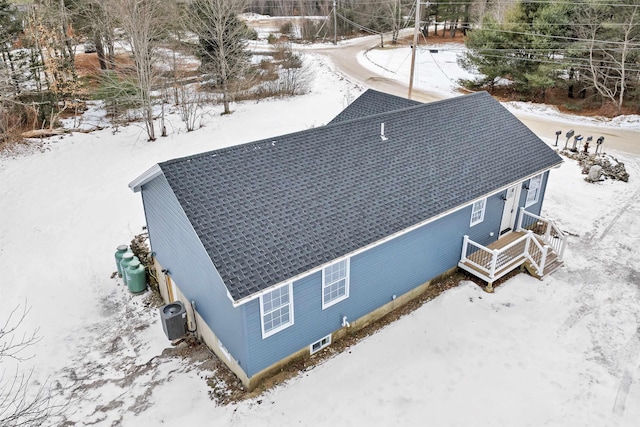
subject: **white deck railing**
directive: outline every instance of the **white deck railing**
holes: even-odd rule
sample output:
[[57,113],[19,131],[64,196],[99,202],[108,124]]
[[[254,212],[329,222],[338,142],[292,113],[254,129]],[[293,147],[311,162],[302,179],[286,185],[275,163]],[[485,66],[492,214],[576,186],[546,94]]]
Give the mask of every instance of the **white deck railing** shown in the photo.
[[536,270],[538,276],[542,276],[543,274],[549,247],[547,244],[543,245],[534,237],[534,233],[529,230],[526,235],[528,239],[529,246],[528,246],[526,255],[525,255],[532,265]]
[[473,266],[477,271],[483,273],[483,279],[490,281],[494,281],[505,275],[515,267],[523,263],[526,259],[526,253],[529,239],[528,235],[524,235],[504,247],[500,249],[490,249],[470,239],[466,234],[463,241],[462,255],[460,263],[466,263]]
[[517,230],[525,234],[500,249],[490,249],[472,240],[466,235],[464,236],[461,257],[459,266],[491,283],[510,272],[516,267],[528,260],[535,269],[539,276],[543,275],[550,249],[554,251],[561,261],[566,243],[566,235],[551,221],[526,211],[521,207]]
[[561,261],[563,258],[566,241],[567,236],[552,221],[526,211],[521,206],[520,213],[516,230],[519,231],[525,231],[529,230],[538,236],[548,245],[552,248]]

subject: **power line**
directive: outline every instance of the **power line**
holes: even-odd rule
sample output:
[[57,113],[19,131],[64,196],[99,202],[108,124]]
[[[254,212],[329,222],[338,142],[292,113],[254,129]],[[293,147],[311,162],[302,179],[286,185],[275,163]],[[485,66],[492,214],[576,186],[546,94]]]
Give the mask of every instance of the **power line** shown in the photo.
[[[569,65],[579,63],[589,64],[591,62],[590,58],[567,55],[565,52],[559,55],[557,51],[553,52],[541,49],[536,52],[543,53],[547,52],[556,56],[555,59],[538,56],[534,57],[527,57],[515,55],[508,55],[509,52],[516,53],[520,51],[513,49],[481,49],[483,53],[477,53],[483,57],[501,59],[508,61],[528,61],[532,62],[557,64],[561,61]],[[620,68],[621,62],[609,59],[603,58],[594,59],[594,62],[605,65]],[[438,50],[444,52],[449,52],[461,55],[468,53],[471,50],[464,48],[440,48],[439,46]],[[625,67],[626,70],[632,72],[640,72],[640,69],[633,67],[638,63],[628,62],[628,67]],[[419,50],[431,50],[432,48],[421,46]],[[584,50],[585,54],[589,50]],[[432,45],[438,45],[436,42]],[[523,48],[522,52],[526,51]]]
[[[420,2],[423,4],[428,3],[432,6],[444,7],[451,6],[473,6],[473,0],[469,0],[467,1],[448,1],[440,2],[436,1],[430,2]],[[342,1],[350,6],[359,5],[370,5],[387,4],[397,2],[394,0],[385,0],[371,1],[365,0],[353,1]],[[616,3],[607,1],[608,2],[592,2],[588,5],[600,6],[621,7],[627,7],[631,8],[640,6],[637,4]],[[489,6],[498,5],[515,5],[518,1],[510,0],[496,0],[489,2]],[[525,0],[522,2],[529,4],[550,4],[550,0]],[[583,1],[563,1],[564,5],[584,6],[588,4]],[[290,4],[299,5],[301,4],[300,0],[278,0],[278,4]],[[303,1],[301,5],[312,5],[315,7],[316,1]],[[322,3],[329,5],[332,0],[326,0]],[[259,8],[261,5],[254,5],[253,7]]]
[[339,13],[336,12],[336,15],[342,19],[344,21],[350,24],[363,31],[370,32],[368,33],[380,35],[383,33],[369,28],[350,20]]
[[480,29],[487,31],[512,34],[523,35],[539,37],[555,39],[564,40],[578,41],[600,43],[606,44],[607,43],[611,44],[626,45],[630,47],[636,46],[640,47],[640,43],[632,43],[620,41],[611,41],[590,39],[575,37],[540,34],[525,32],[513,31],[498,29],[480,27]]
[[[483,57],[501,59],[508,61],[526,61],[542,63],[550,63],[557,64],[561,61],[570,65],[572,63],[582,63],[589,64],[591,59],[585,57],[571,56],[565,54],[559,55],[557,53],[555,59],[538,56],[534,57],[526,57],[514,55],[509,55],[507,51],[500,49],[489,49],[487,54],[485,50],[479,55]],[[621,62],[604,58],[594,59],[595,63],[613,66],[619,69]],[[465,54],[470,51],[465,48],[458,49],[452,48],[438,48],[439,51],[445,52],[449,52],[461,55]],[[631,72],[640,72],[640,69],[632,67],[637,63],[627,63],[629,66],[625,69]],[[432,48],[422,46],[419,50],[431,50]]]
[[[615,3],[609,2],[592,2],[587,5],[601,6],[622,7],[638,7],[640,5],[636,4]],[[449,6],[472,5],[470,1],[444,2],[439,2],[435,1],[430,4],[444,7]],[[515,5],[518,1],[501,0],[496,1],[491,1],[488,6],[497,5]],[[550,0],[523,0],[523,3],[528,4],[550,4]],[[569,5],[584,6],[588,4],[583,1],[563,1],[562,5]],[[365,1],[360,4],[366,4],[366,1]]]
[[[515,61],[528,61],[532,62],[550,64],[554,64],[558,65],[558,61],[549,59],[537,58],[528,58],[515,56],[511,56],[497,55],[488,54],[486,55],[482,55],[483,57],[492,58]],[[567,62],[567,65],[575,64],[590,65],[591,61],[587,58],[571,57],[566,57],[568,58],[563,58],[563,62]],[[609,65],[616,65],[618,69],[621,64],[615,61],[604,61],[596,60],[597,64],[603,63]],[[625,67],[625,70],[632,73],[640,73],[640,68],[634,68],[630,63],[630,67]]]
[[[543,26],[573,27],[585,27],[593,26],[593,23],[548,23],[544,21],[540,21],[538,22],[501,22],[500,25],[520,25],[533,26],[539,24]],[[600,22],[596,25],[609,26],[623,26],[630,25],[627,23],[622,23],[610,22]],[[640,25],[639,23],[635,26]],[[445,20],[441,22],[446,22]]]

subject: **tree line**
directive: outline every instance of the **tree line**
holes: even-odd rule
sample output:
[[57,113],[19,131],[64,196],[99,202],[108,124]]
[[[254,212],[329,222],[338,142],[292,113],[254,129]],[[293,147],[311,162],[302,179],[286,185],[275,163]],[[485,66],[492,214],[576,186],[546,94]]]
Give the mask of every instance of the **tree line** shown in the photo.
[[[176,105],[189,131],[197,127],[202,105],[206,103],[221,103],[224,115],[230,113],[230,102],[237,96],[292,95],[303,90],[303,65],[286,45],[276,48],[279,57],[253,64],[246,43],[257,35],[238,16],[249,9],[247,0],[186,0],[182,1],[154,0],[31,0],[16,4],[9,0],[0,0],[0,143],[15,136],[11,130],[54,128],[62,114],[75,112],[82,100],[91,97],[103,100],[110,114],[143,121],[149,141],[166,134],[164,104]],[[84,41],[85,50],[95,51],[100,69],[98,75],[90,78],[79,76],[77,51]]]
[[549,89],[559,87],[566,90],[568,98],[585,98],[588,93],[594,102],[613,105],[616,114],[620,114],[625,103],[640,108],[640,4],[635,0],[603,0],[565,1],[555,1],[517,2],[497,14],[488,9],[478,22],[478,27],[469,32],[465,42],[468,50],[461,63],[465,68],[480,72],[483,77],[466,83],[470,87],[494,89],[497,84],[504,82],[527,99],[536,98],[544,101]]
[[[545,101],[550,89],[559,88],[565,89],[567,98],[588,98],[592,104],[611,105],[615,114],[621,114],[624,105],[640,108],[640,3],[636,0],[446,0],[421,2],[420,25],[422,36],[426,38],[465,36],[467,51],[460,62],[464,68],[481,74],[482,78],[463,82],[469,88],[494,90],[499,83],[516,92],[521,99]],[[337,27],[333,29],[331,19],[315,35],[329,37],[332,30],[339,36],[350,36],[365,29],[372,32],[391,33],[393,43],[397,40],[399,30],[414,25],[416,0],[336,0]],[[248,4],[252,12],[273,15],[332,15],[334,1],[272,0],[254,0]]]
[[[224,113],[230,113],[230,102],[253,88],[254,96],[301,91],[300,61],[286,48],[275,63],[251,64],[246,41],[256,36],[237,15],[248,12],[297,17],[297,25],[282,26],[280,33],[309,40],[349,37],[363,32],[389,34],[395,43],[401,29],[414,26],[416,1],[408,0],[315,0],[19,0],[0,0],[0,142],[12,138],[12,130],[53,128],[61,115],[79,108],[78,100],[92,96],[104,100],[112,117],[136,113],[132,119],[142,119],[150,141],[166,133],[163,108],[170,100],[178,107],[189,131],[196,127],[199,108],[204,102],[220,102]],[[619,115],[624,105],[639,105],[640,43],[640,19],[637,0],[448,0],[421,2],[420,25],[423,38],[464,37],[467,48],[460,65],[483,75],[477,80],[462,82],[469,87],[494,90],[498,84],[509,86],[523,98],[544,100],[551,88],[565,88],[569,97],[584,97],[603,104],[610,103]],[[85,40],[96,53],[101,72],[94,82],[78,75],[75,49]],[[198,70],[188,67],[187,57],[199,58]]]

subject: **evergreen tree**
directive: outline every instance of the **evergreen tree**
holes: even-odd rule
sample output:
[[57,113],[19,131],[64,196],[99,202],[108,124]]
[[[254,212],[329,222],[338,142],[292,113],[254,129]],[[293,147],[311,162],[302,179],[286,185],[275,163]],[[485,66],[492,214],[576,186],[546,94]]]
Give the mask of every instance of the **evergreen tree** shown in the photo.
[[473,82],[466,82],[480,87],[489,86],[492,90],[494,83],[502,77],[511,81],[514,88],[524,94],[539,95],[544,99],[546,89],[555,85],[564,68],[562,57],[564,37],[568,32],[568,9],[560,2],[524,2],[516,4],[505,13],[506,23],[500,24],[490,15],[486,15],[481,28],[468,33],[466,44],[468,51],[461,61],[462,67],[482,73],[484,77]]
[[463,82],[465,85],[479,88],[488,86],[491,92],[500,79],[509,75],[511,68],[511,63],[503,54],[510,49],[512,45],[510,40],[506,33],[500,31],[501,26],[492,16],[488,15],[484,18],[482,29],[469,32],[466,40],[467,52],[460,58],[459,62],[462,67],[472,72],[481,74],[483,76],[475,80]]

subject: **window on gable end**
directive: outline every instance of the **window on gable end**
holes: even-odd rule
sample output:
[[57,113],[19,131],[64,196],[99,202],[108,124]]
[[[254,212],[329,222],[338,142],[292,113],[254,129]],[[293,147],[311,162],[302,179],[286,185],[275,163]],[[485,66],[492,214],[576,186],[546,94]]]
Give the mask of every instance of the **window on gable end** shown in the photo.
[[538,202],[541,190],[542,174],[531,178],[529,184],[527,192],[527,196],[525,204],[525,207],[528,207]]
[[322,308],[325,309],[349,297],[349,259],[344,259],[323,268],[322,281]]
[[486,205],[486,198],[477,201],[473,203],[471,217],[470,222],[470,226],[473,226],[477,224],[482,222],[484,218],[485,209]]
[[262,335],[263,339],[276,333],[294,324],[292,284],[289,283],[264,294],[260,298],[260,307],[262,330]]

